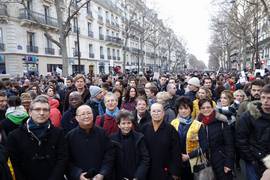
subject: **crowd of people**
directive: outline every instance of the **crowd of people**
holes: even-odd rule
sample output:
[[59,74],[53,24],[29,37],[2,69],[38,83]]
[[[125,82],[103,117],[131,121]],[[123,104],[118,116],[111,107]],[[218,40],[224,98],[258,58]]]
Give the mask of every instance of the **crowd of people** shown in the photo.
[[226,73],[194,72],[176,76],[168,74],[161,75],[156,79],[147,75],[125,75],[113,77],[109,75],[92,77],[79,74],[65,78],[58,76],[35,76],[0,80],[0,179],[7,180],[100,180],[104,179],[119,180],[192,180],[206,168],[211,168],[216,180],[232,180],[237,178],[235,171],[244,172],[246,180],[270,180],[270,75],[261,76],[248,74],[244,77],[238,74]]

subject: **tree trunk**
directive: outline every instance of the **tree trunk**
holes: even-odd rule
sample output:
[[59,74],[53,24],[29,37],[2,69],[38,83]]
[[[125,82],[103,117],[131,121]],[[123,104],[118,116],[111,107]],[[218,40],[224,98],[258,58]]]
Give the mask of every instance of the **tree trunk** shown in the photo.
[[59,26],[59,36],[60,34],[59,40],[61,44],[61,48],[60,48],[62,56],[63,65],[62,74],[64,77],[68,76],[68,62],[67,47],[65,33],[63,17],[63,11],[65,11],[61,8],[61,4],[64,4],[64,1],[62,0],[59,0],[55,1],[56,10],[57,14],[57,19]]

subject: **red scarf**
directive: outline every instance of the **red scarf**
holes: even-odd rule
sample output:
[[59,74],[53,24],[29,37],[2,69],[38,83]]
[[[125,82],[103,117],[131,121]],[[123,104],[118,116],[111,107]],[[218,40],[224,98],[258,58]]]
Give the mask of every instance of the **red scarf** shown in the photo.
[[203,122],[203,124],[208,125],[214,121],[216,114],[216,113],[214,110],[209,116],[205,116],[201,113],[199,114],[198,119],[200,122]]

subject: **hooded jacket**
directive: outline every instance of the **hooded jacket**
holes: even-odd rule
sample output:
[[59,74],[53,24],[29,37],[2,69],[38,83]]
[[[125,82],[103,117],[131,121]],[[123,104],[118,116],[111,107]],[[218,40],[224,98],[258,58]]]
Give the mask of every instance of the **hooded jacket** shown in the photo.
[[1,125],[3,129],[7,135],[12,131],[17,128],[22,124],[28,119],[28,114],[23,106],[21,105],[22,106],[13,107],[9,107],[6,112],[5,117],[6,115],[6,119],[5,119],[0,122],[0,127]]
[[252,101],[247,106],[247,111],[240,118],[239,122],[236,127],[236,144],[243,159],[248,162],[252,163],[258,171],[257,172],[259,176],[265,170],[265,166],[263,164],[262,159],[267,156],[270,152],[270,143],[269,145],[270,137],[270,115],[263,112],[260,101]]
[[50,110],[50,117],[52,124],[56,127],[60,127],[61,123],[61,120],[62,116],[58,108],[59,106],[59,101],[55,99],[51,99],[49,100]]

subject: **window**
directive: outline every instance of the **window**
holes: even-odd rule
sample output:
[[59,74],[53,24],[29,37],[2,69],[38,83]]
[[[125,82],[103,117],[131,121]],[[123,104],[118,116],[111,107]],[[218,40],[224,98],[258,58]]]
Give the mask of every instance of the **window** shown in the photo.
[[27,44],[32,47],[35,46],[35,33],[31,32],[27,32]]
[[106,35],[109,36],[109,30],[107,28],[106,33]]
[[116,37],[115,36],[114,34],[115,34],[112,30],[112,37]]
[[50,16],[49,7],[48,6],[44,6],[44,13],[45,19],[45,23],[48,23],[48,17]]
[[107,54],[109,57],[111,53],[110,52],[110,48],[107,48]]
[[102,35],[103,34],[102,30],[103,31],[102,27],[99,27],[99,34]]
[[91,44],[89,44],[89,53],[92,54],[93,54],[93,45]]
[[30,0],[26,1],[27,5],[26,3],[27,9],[32,10],[32,0]]
[[3,43],[3,31],[1,27],[0,28],[0,43]]
[[74,17],[73,20],[73,28],[74,32],[77,32],[78,28],[78,24],[77,23],[78,21],[76,17]]
[[88,24],[88,32],[92,31],[92,25],[89,21]]
[[79,65],[72,65],[72,73],[82,73],[83,75],[85,73],[84,66],[85,65],[80,65],[80,72],[79,71]]
[[112,50],[113,56],[114,58],[115,56],[115,49]]
[[117,57],[120,57],[120,52],[121,51],[117,50]]
[[62,65],[60,64],[47,64],[47,72],[51,72],[55,73],[57,68],[57,67],[61,69],[62,69]]
[[116,33],[116,37],[119,37],[119,33]]
[[100,46],[100,55],[104,55],[103,48],[104,47]]
[[47,48],[52,48],[52,44],[51,40],[48,40],[50,39],[46,37],[46,42]]

